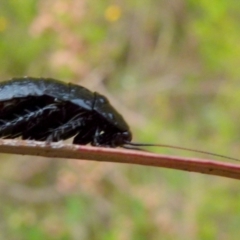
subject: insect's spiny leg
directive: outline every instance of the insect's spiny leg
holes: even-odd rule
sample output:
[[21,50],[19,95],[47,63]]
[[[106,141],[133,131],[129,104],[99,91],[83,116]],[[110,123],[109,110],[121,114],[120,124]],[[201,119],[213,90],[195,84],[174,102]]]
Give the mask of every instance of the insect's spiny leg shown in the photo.
[[85,122],[84,118],[78,118],[74,120],[72,119],[76,118],[76,116],[70,120],[66,123],[57,128],[51,130],[51,132],[48,137],[47,140],[48,143],[54,141],[58,141],[62,139],[64,140],[65,139],[69,138],[73,136],[77,133],[77,129],[80,127],[84,126]]
[[58,110],[57,106],[53,105],[49,105],[45,107],[32,112],[24,111],[27,112],[27,113],[22,116],[18,115],[16,115],[16,118],[10,121],[3,123],[0,127],[0,136],[7,138],[8,137],[14,138],[19,136],[22,135],[22,134],[27,127],[29,127],[29,123],[33,123],[37,121],[38,121],[39,117],[43,115],[43,113],[49,111],[49,112],[58,111]]
[[83,127],[84,128],[79,129],[78,134],[74,137],[73,142],[75,144],[85,145],[93,141],[94,135],[96,131],[97,125],[96,127],[96,122],[90,121]]
[[101,129],[97,128],[94,135],[92,145],[95,146],[97,145],[98,140],[97,140],[100,134],[100,130]]

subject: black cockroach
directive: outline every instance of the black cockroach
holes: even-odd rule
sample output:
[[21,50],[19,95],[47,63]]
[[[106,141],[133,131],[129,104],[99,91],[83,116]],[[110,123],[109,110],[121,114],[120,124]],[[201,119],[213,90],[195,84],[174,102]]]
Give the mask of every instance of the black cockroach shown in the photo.
[[95,146],[117,147],[131,141],[132,136],[128,126],[123,118],[110,104],[107,98],[96,92],[92,92],[81,86],[69,83],[68,84],[52,79],[34,78],[26,77],[24,78],[17,78],[0,83],[0,137],[5,138],[13,138],[21,136],[24,139],[30,139],[42,141],[57,141],[75,136],[73,142],[75,144],[86,144],[90,143]]
[[120,146],[126,148],[135,149],[140,146],[154,146],[174,148],[203,153],[235,160],[236,159],[217,154],[169,145],[147,144],[135,143],[131,142],[132,135],[128,125],[120,114],[115,110],[106,97],[96,92],[92,92],[81,86],[70,83],[67,84],[57,80],[48,78],[39,78],[26,77],[22,78],[16,78],[6,81],[0,83],[0,137],[5,138],[11,138],[22,137],[22,139],[31,139],[33,140],[53,142],[67,139],[74,136],[73,143],[76,144],[85,145],[89,143],[94,146],[111,147],[116,147]]

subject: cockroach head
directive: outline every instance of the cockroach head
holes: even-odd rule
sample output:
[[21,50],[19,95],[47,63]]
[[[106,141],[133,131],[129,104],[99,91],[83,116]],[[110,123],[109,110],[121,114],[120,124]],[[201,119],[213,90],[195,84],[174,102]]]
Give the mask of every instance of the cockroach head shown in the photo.
[[124,132],[120,132],[116,134],[115,135],[112,141],[113,145],[116,146],[121,146],[125,144],[126,142],[130,142],[132,139],[132,135],[130,131],[126,131]]
[[93,146],[103,146],[116,148],[115,147],[123,146],[126,142],[130,142],[132,138],[132,135],[130,131],[121,131],[117,132],[103,132],[99,134],[99,135],[95,137],[92,143]]
[[110,147],[118,147],[123,145],[127,142],[130,142],[132,139],[132,135],[130,131],[126,131],[122,132],[118,132],[114,133],[111,137],[111,139],[109,139],[109,143],[108,143]]

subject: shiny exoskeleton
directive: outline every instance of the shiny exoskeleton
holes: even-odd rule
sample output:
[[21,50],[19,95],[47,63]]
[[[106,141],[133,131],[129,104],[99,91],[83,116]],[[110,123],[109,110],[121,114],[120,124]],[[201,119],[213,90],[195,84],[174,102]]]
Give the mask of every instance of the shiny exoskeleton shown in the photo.
[[89,143],[94,146],[117,147],[131,141],[132,136],[128,126],[123,118],[111,105],[106,97],[96,92],[92,92],[81,86],[70,83],[64,83],[57,80],[45,78],[39,78],[25,77],[23,78],[16,78],[6,81],[0,83],[0,137],[5,138],[11,138],[22,137],[22,139],[29,139],[41,141],[55,141],[64,140],[74,136],[73,143],[84,145]]

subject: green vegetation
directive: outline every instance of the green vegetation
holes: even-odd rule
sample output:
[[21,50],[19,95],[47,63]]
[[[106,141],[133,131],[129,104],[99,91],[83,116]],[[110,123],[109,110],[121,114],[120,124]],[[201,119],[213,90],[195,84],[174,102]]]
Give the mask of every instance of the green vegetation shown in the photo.
[[[167,1],[159,0],[140,1],[134,0],[124,1],[62,0],[26,0],[16,1],[10,0],[0,2],[0,80],[4,80],[17,76],[51,77],[77,83],[107,95],[117,109],[124,115],[132,129],[135,141],[163,143],[215,152],[240,158],[239,144],[240,140],[240,93],[240,27],[240,2],[232,0]],[[240,205],[240,183],[234,180],[170,170],[118,164],[63,160],[1,155],[0,172],[0,239],[44,239],[48,240],[87,239],[97,240],[134,239],[138,240],[157,239],[171,240],[176,239],[205,239],[239,239]],[[154,149],[154,151],[176,155],[204,157],[170,149]]]

